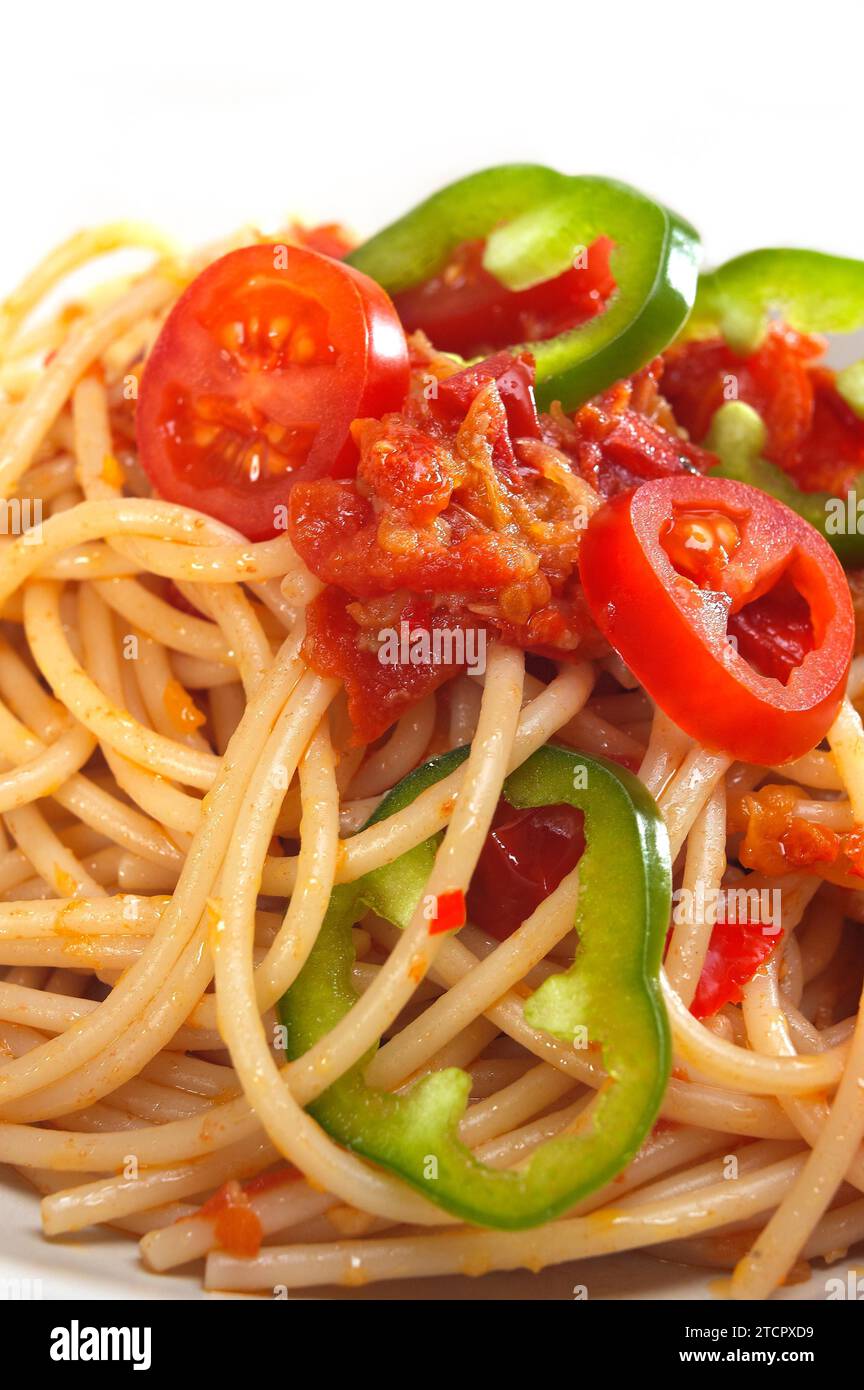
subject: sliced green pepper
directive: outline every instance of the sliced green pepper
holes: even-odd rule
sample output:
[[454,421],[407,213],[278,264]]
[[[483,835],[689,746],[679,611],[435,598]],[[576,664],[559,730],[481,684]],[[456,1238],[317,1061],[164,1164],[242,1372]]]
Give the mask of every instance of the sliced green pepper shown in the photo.
[[687,329],[688,336],[719,330],[734,350],[746,356],[758,346],[767,326],[771,312],[776,310],[789,325],[802,332],[847,333],[864,327],[864,261],[807,250],[779,248],[758,250],[740,255],[700,277],[696,302]]
[[636,371],[671,342],[684,323],[695,299],[700,245],[698,235],[685,221],[629,186],[605,178],[563,175],[541,165],[504,165],[472,175],[442,189],[352,252],[346,259],[394,294],[423,283],[443,268],[459,244],[485,237],[484,267],[509,289],[522,290],[557,276],[570,267],[578,250],[605,233],[615,242],[611,265],[617,288],[603,314],[548,340],[512,346],[531,351],[536,359],[537,401],[543,409],[557,399],[570,410],[612,383]]
[[[552,1219],[610,1180],[636,1153],[656,1117],[671,1067],[668,1025],[657,981],[670,910],[671,874],[667,833],[653,800],[634,776],[614,765],[548,745],[535,754],[504,782],[504,797],[517,808],[568,803],[584,810],[587,847],[579,864],[580,886],[576,922],[580,942],[572,968],[546,980],[525,1004],[528,1023],[573,1043],[580,1028],[600,1047],[609,1080],[594,1099],[591,1121],[580,1133],[547,1141],[520,1170],[499,1171],[481,1164],[458,1138],[458,1125],[467,1102],[472,1080],[455,1067],[433,1073],[399,1095],[367,1087],[364,1078],[367,1056],[312,1103],[309,1110],[336,1141],[394,1172],[453,1215],[475,1224],[516,1230]],[[369,907],[402,929],[409,923],[433,863],[437,840],[433,837],[392,863],[334,891],[319,938],[300,976],[280,1002],[289,1058],[296,1059],[343,1018],[357,999],[351,980],[353,951],[350,927]],[[459,749],[426,763],[402,781],[379,805],[372,822],[394,814],[464,761],[468,749]]]
[[864,564],[864,518],[858,511],[859,497],[864,511],[864,473],[858,475],[846,497],[839,497],[823,492],[811,492],[801,489],[785,471],[762,456],[768,432],[758,413],[746,403],[733,401],[717,408],[704,446],[719,457],[721,463],[710,471],[715,475],[730,478],[756,487],[781,501],[799,514],[824,536],[844,565],[850,567]]

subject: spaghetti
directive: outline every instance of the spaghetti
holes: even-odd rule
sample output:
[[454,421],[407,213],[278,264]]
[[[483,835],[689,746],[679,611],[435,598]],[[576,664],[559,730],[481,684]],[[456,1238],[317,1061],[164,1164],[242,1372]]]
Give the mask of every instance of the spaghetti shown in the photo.
[[[704,747],[670,719],[608,647],[538,669],[505,632],[491,643],[484,672],[456,672],[397,713],[383,739],[353,728],[342,681],[309,665],[306,621],[322,585],[286,535],[254,540],[202,511],[151,496],[124,423],[123,388],[135,382],[179,290],[228,246],[187,264],[154,233],[122,224],[77,237],[49,257],[5,304],[2,328],[0,484],[5,498],[39,502],[43,523],[0,548],[0,1053],[0,1156],[39,1190],[48,1237],[104,1223],[139,1238],[145,1265],[160,1272],[200,1262],[207,1289],[266,1291],[527,1268],[639,1249],[695,1266],[732,1268],[735,1297],[766,1297],[806,1260],[832,1259],[864,1238],[864,1027],[849,985],[862,977],[853,879],[832,883],[808,870],[782,877],[739,867],[740,805],[780,776],[805,821],[845,835],[864,818],[864,733],[855,704],[863,676],[856,661],[828,742],[773,770]],[[458,1134],[480,1163],[515,1172],[548,1142],[578,1131],[605,1076],[600,1059],[529,1023],[524,1000],[572,960],[578,867],[503,941],[475,922],[458,934],[431,934],[423,903],[444,893],[469,894],[507,777],[549,743],[633,763],[664,817],[686,907],[674,918],[662,983],[677,1061],[655,1127],[623,1172],[558,1218],[527,1230],[479,1230],[330,1135],[311,1112],[327,1089],[367,1059],[366,1082],[395,1095],[450,1066],[469,1071],[473,1093]],[[439,835],[423,894],[401,931],[374,911],[352,923],[354,1007],[293,1061],[280,1048],[279,1002],[295,985],[318,942],[335,886],[354,884]],[[782,930],[770,959],[709,1017],[690,1012],[711,956],[712,926],[698,900],[697,885],[715,893],[736,886],[783,890]],[[29,325],[67,273],[111,249],[148,245],[163,257],[145,274]],[[471,745],[464,762],[393,815],[369,821],[382,796],[433,754]]]

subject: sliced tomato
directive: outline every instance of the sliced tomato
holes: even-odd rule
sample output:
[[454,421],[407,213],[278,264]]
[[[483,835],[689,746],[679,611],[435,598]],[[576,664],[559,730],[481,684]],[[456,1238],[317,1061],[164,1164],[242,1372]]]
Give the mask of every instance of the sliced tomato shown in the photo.
[[504,940],[523,922],[575,867],[585,849],[584,818],[581,810],[565,804],[518,810],[502,799],[499,804],[473,876],[467,899],[469,919],[482,930],[499,940]]
[[409,372],[406,340],[394,308],[383,290],[360,272],[318,253],[297,247],[260,245],[231,252],[207,268],[183,293],[168,318],[144,368],[137,411],[137,434],[142,465],[161,497],[204,511],[234,526],[252,539],[271,537],[279,528],[279,509],[295,480],[352,474],[359,455],[348,431],[355,418],[398,409],[407,393]]
[[471,357],[523,342],[547,340],[598,315],[616,288],[609,262],[613,243],[606,237],[598,237],[586,250],[583,262],[548,280],[522,291],[511,291],[482,266],[484,244],[481,240],[462,244],[439,274],[420,286],[401,292],[394,298],[407,331],[423,330],[438,349]]
[[[585,596],[598,628],[673,722],[708,747],[749,762],[771,765],[798,758],[824,738],[841,701],[854,641],[854,616],[848,587],[841,566],[825,540],[797,514],[753,487],[723,479],[681,475],[653,480],[608,502],[592,517],[584,536],[579,563]],[[761,647],[760,670],[745,658],[751,640]],[[729,641],[737,622],[743,650]],[[790,643],[798,642],[798,664],[790,663]],[[784,609],[789,617],[791,635],[781,633]]]

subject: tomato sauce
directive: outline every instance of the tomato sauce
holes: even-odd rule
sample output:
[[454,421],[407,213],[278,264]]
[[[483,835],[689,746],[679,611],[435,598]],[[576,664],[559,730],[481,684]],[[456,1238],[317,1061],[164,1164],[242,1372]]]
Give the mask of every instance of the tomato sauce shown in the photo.
[[312,572],[328,586],[309,611],[305,657],[316,670],[344,681],[357,739],[372,742],[410,705],[461,669],[458,663],[386,665],[378,659],[383,635],[406,621],[414,627],[477,630],[555,659],[601,655],[606,649],[587,610],[578,580],[577,563],[582,532],[601,498],[643,479],[686,469],[704,470],[714,459],[682,438],[658,389],[659,360],[574,413],[536,416],[532,396],[533,368],[530,357],[502,354],[462,371],[414,341],[412,392],[403,411],[355,423],[353,434],[360,456],[355,478],[295,482],[289,501],[289,531],[294,545]]
[[221,1249],[236,1257],[254,1258],[259,1253],[263,1238],[261,1221],[251,1205],[251,1199],[285,1184],[299,1180],[299,1171],[289,1166],[260,1174],[243,1185],[235,1180],[228,1181],[203,1204],[193,1218],[212,1222],[216,1242]]
[[741,864],[768,877],[775,877],[796,871],[809,871],[855,888],[854,879],[864,878],[864,828],[856,826],[852,830],[840,833],[827,826],[807,820],[796,812],[803,795],[799,789],[784,785],[767,785],[757,793],[749,793],[729,802],[729,828],[731,833],[744,832],[737,854]]
[[835,373],[823,365],[824,341],[776,324],[771,326],[758,350],[746,356],[736,354],[723,340],[714,338],[686,343],[665,354],[661,386],[679,421],[696,441],[705,439],[714,412],[728,400],[742,400],[759,412],[767,429],[766,457],[789,473],[801,489],[843,495],[864,466],[864,423],[837,391]]
[[609,263],[613,244],[608,237],[600,237],[584,250],[574,265],[557,276],[525,290],[511,291],[482,266],[485,243],[481,240],[469,241],[456,248],[444,269],[425,283],[396,295],[395,302],[406,331],[423,330],[439,349],[471,358],[522,342],[546,340],[592,319],[602,311],[616,287]]
[[263,1232],[260,1220],[249,1204],[249,1198],[239,1183],[232,1180],[225,1184],[200,1208],[195,1218],[210,1220],[213,1226],[215,1239],[220,1248],[237,1257],[255,1257],[259,1252],[263,1237]]

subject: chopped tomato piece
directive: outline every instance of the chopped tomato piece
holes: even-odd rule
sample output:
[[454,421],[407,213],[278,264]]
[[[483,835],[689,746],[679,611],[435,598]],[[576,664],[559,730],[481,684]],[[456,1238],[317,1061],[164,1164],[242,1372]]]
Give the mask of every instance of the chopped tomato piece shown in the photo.
[[195,1218],[211,1220],[217,1245],[232,1255],[241,1258],[254,1258],[259,1252],[263,1237],[263,1229],[259,1218],[249,1203],[249,1195],[236,1180],[229,1180],[199,1208]]
[[662,388],[679,421],[697,442],[705,438],[715,411],[727,400],[742,400],[757,410],[767,427],[766,457],[792,475],[802,489],[842,495],[864,466],[864,423],[837,391],[834,372],[820,364],[824,342],[779,325],[772,325],[760,347],[750,355],[739,356],[721,339],[696,340],[671,349],[664,356]]
[[842,851],[849,863],[849,871],[855,878],[864,878],[864,827],[859,827],[847,833],[842,838]]
[[435,914],[430,922],[429,935],[437,935],[456,930],[465,925],[466,917],[466,909],[465,896],[461,890],[453,890],[437,896],[435,906]]
[[502,352],[479,363],[465,368],[438,384],[437,393],[430,401],[431,413],[446,424],[459,424],[464,420],[473,401],[484,386],[494,382],[506,413],[506,432],[502,431],[503,439],[497,435],[492,448],[511,462],[513,457],[510,438],[541,437],[533,391],[534,363],[530,353],[513,354]]
[[840,834],[830,827],[807,819],[796,812],[803,793],[797,787],[769,785],[731,801],[729,807],[729,828],[731,832],[745,831],[738,850],[738,858],[742,864],[769,877],[776,877],[792,871],[810,871],[842,886],[855,887],[853,879],[864,877],[864,826]]
[[804,490],[823,491],[842,496],[864,468],[864,422],[836,390],[834,373],[826,368],[814,367],[810,372],[813,395],[813,415],[810,430],[794,455],[783,464]]
[[504,940],[524,921],[576,866],[585,849],[583,811],[566,804],[519,810],[502,800],[499,804],[473,876],[467,899],[469,919],[482,930],[499,940]]
[[[366,743],[375,740],[412,705],[453,676],[461,668],[445,662],[380,661],[380,621],[365,629],[353,615],[351,597],[340,589],[329,587],[315,599],[308,609],[304,655],[310,666],[321,674],[340,679],[344,684],[356,741]],[[453,629],[456,619],[445,611],[433,611],[428,603],[416,599],[395,610],[386,626],[397,629],[404,620],[412,630],[434,631],[435,627]]]
[[354,248],[356,242],[349,232],[338,223],[320,224],[310,227],[294,222],[290,228],[290,237],[303,247],[334,259],[341,260]]
[[657,358],[631,378],[618,382],[577,410],[571,419],[556,414],[550,436],[572,458],[579,473],[593,487],[608,498],[641,481],[687,471],[704,472],[717,462],[716,457],[682,437],[668,404],[658,391],[658,382],[663,369],[663,359]]
[[[444,536],[418,522],[417,511],[405,514],[396,510],[380,513],[348,483],[331,480],[316,484],[296,483],[289,502],[289,530],[296,549],[316,575],[326,582],[340,585],[360,600],[406,589],[421,595],[456,592],[478,598],[528,579],[537,572],[537,560],[526,546],[510,536],[477,525],[464,511],[455,509]],[[420,488],[413,476],[407,483],[397,470],[407,462],[404,451],[393,456],[394,469],[384,489],[392,494],[396,488],[417,498]],[[362,464],[364,478],[368,481],[372,471]],[[408,460],[409,470],[413,472],[414,454]]]
[[700,1019],[712,1016],[727,1003],[736,1003],[741,1000],[744,988],[775,949],[780,938],[776,931],[770,933],[762,923],[717,922],[713,927],[704,965],[691,1007],[691,1012]]
[[786,863],[792,869],[805,869],[821,863],[832,864],[837,860],[841,840],[832,829],[806,820],[801,817],[794,817],[780,840]]
[[616,288],[608,260],[614,244],[606,237],[598,237],[583,253],[576,265],[549,280],[522,291],[511,291],[482,266],[483,241],[468,242],[457,248],[447,266],[429,281],[395,295],[395,302],[407,331],[422,330],[439,349],[471,357],[523,342],[546,340],[597,316]]
[[[676,474],[710,464],[713,459],[681,439],[655,384],[660,360],[578,412],[574,422],[561,415],[544,415],[538,424],[532,396],[533,367],[530,356],[503,353],[448,376],[433,373],[437,390],[429,393],[429,351],[415,341],[415,384],[401,412],[355,422],[352,433],[360,454],[355,478],[295,482],[288,503],[289,534],[298,552],[317,578],[342,590],[342,607],[353,597],[347,628],[340,627],[340,670],[351,665],[349,647],[357,647],[353,703],[364,738],[375,737],[403,707],[407,691],[432,688],[439,682],[381,674],[370,665],[383,604],[389,612],[388,625],[398,625],[409,604],[421,601],[452,626],[479,625],[510,643],[557,660],[609,654],[582,594],[576,563],[589,515],[600,505],[593,486],[630,487],[636,475]],[[322,634],[306,650],[317,670],[335,670]],[[395,703],[374,697],[384,689],[401,691]],[[371,681],[365,701],[361,669]]]

